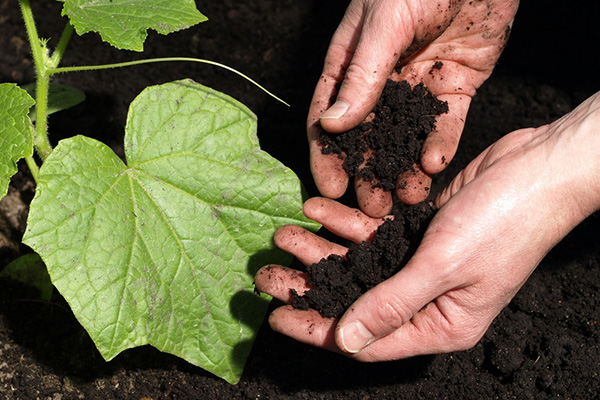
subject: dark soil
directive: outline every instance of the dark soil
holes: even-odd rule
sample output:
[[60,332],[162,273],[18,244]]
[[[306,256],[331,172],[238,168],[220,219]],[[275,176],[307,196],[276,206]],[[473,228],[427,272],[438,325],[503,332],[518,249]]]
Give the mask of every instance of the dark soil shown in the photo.
[[412,206],[405,206],[391,219],[387,219],[377,230],[372,241],[351,244],[346,256],[332,255],[307,267],[306,271],[310,277],[308,284],[311,288],[302,295],[291,289],[293,307],[303,310],[315,309],[325,318],[340,317],[358,297],[380,283],[389,278],[401,269],[415,252],[422,238],[424,232],[435,211],[433,206],[425,202]]
[[[107,364],[57,293],[50,305],[35,300],[35,295],[21,287],[3,285],[0,290],[0,399],[43,399],[323,399],[596,399],[600,390],[600,224],[596,213],[574,230],[547,257],[473,350],[378,364],[360,364],[337,354],[306,346],[271,331],[267,324],[263,324],[239,385],[233,386],[181,360],[148,347],[126,351]],[[54,140],[77,133],[101,139],[122,155],[123,128],[128,104],[146,86],[189,77],[231,95],[248,105],[259,117],[259,137],[264,148],[297,172],[312,195],[317,195],[309,173],[305,132],[306,113],[330,38],[345,9],[347,1],[258,0],[250,2],[211,0],[197,4],[211,20],[194,29],[164,37],[151,33],[144,56],[195,56],[223,62],[244,72],[293,105],[287,109],[241,79],[217,68],[184,64],[169,64],[59,76],[57,81],[82,88],[88,95],[85,103],[49,118]],[[543,124],[558,118],[600,88],[600,77],[593,63],[599,41],[600,3],[596,0],[573,2],[549,0],[541,7],[535,2],[522,2],[507,48],[492,78],[481,88],[473,101],[457,156],[434,182],[432,194],[437,193],[466,163],[499,137],[515,129]],[[30,82],[33,72],[24,32],[20,28],[20,17],[15,0],[0,0],[0,81]],[[26,250],[19,243],[31,191],[31,181],[25,173],[15,179],[8,198],[0,201],[0,268]],[[109,49],[94,34],[74,39],[64,60],[64,66],[128,60],[142,55]],[[40,32],[55,44],[64,23],[60,17],[49,17],[39,24]],[[32,1],[36,15],[59,15],[60,1]]]
[[[434,130],[437,116],[448,111],[448,104],[439,100],[421,83],[412,88],[407,81],[397,82],[388,80],[380,98],[372,112],[373,116],[371,120],[343,133],[335,134],[321,133],[322,154],[337,154],[342,159],[344,168],[350,177],[356,176],[371,183],[373,187],[379,187],[391,192],[395,187],[400,173],[413,169],[414,164],[418,162],[423,144],[428,134]],[[367,157],[366,165],[359,170],[365,161]]]

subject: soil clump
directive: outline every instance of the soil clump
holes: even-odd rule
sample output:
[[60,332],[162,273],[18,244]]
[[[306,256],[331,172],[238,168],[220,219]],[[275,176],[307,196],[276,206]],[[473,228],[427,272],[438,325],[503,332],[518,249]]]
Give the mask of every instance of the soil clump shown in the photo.
[[413,87],[406,81],[397,82],[388,80],[380,98],[372,112],[372,119],[348,131],[339,134],[321,133],[322,154],[337,154],[344,162],[344,168],[350,177],[355,176],[371,183],[373,187],[382,188],[387,191],[392,191],[396,186],[398,176],[405,171],[411,170],[418,161],[423,144],[428,134],[435,129],[436,117],[448,111],[448,103],[437,99],[422,82]]
[[301,296],[292,288],[292,306],[300,310],[315,309],[325,318],[336,318],[341,316],[355,300],[367,291],[397,273],[413,255],[422,238],[424,231],[435,212],[435,207],[423,202],[414,206],[406,206],[403,213],[399,213],[388,219],[377,229],[372,242],[353,243],[345,256],[331,255],[324,259],[307,267],[307,272],[310,277],[308,284],[311,288]]

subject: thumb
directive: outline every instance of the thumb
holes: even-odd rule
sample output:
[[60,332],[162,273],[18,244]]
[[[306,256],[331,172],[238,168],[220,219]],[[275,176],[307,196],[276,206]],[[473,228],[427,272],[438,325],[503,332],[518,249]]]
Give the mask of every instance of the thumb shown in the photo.
[[421,256],[416,254],[404,268],[391,278],[383,282],[367,292],[356,301],[343,316],[336,327],[336,345],[346,353],[357,353],[375,341],[393,332],[409,321],[426,305],[446,290],[443,277],[432,272],[437,268],[422,268],[421,266],[432,265],[433,260],[426,260]]
[[[321,126],[328,132],[337,133],[347,131],[362,122],[374,107],[385,85],[387,79],[402,54],[413,40],[413,33],[405,13],[399,13],[395,2],[374,3],[371,8],[356,7],[359,2],[352,2],[348,9],[345,17],[332,39],[324,67],[323,76],[337,77],[337,83],[341,84],[335,103],[320,116]],[[387,7],[391,10],[380,10]]]

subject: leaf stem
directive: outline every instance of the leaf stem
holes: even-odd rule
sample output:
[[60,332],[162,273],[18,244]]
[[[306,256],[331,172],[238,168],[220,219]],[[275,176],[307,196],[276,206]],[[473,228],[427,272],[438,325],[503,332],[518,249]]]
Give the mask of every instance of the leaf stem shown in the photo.
[[39,168],[33,157],[34,156],[26,156],[25,159],[27,165],[36,184],[37,184],[38,180],[38,178]]
[[107,69],[134,66],[153,63],[164,62],[193,62],[206,64],[216,66],[225,69],[238,75],[245,79],[278,101],[288,106],[289,104],[269,91],[258,83],[246,75],[229,66],[213,61],[204,59],[184,57],[166,57],[162,58],[157,58],[131,61],[118,63],[97,65],[83,66],[64,67],[48,68],[46,72],[50,75],[61,73],[86,71]]
[[60,37],[59,42],[50,59],[48,67],[51,68],[56,68],[59,64],[65,51],[74,30],[73,25],[68,22],[65,27]]
[[50,74],[47,73],[47,69],[46,62],[48,57],[46,53],[47,49],[45,42],[41,40],[38,34],[33,15],[29,0],[19,0],[24,22],[29,40],[36,72],[36,122],[35,131],[33,139],[34,145],[42,160],[45,160],[52,150],[48,137],[47,128],[47,117],[48,97]]

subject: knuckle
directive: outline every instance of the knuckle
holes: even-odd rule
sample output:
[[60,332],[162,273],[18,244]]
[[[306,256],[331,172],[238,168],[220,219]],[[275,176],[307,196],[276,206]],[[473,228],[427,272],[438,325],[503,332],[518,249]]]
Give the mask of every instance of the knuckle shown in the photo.
[[412,318],[413,314],[403,301],[397,295],[388,295],[386,296],[380,296],[376,297],[375,305],[378,313],[377,317],[379,324],[384,327],[390,327],[394,329],[397,329]]
[[376,85],[378,78],[376,74],[375,74],[367,68],[363,67],[360,63],[352,62],[348,67],[345,74],[345,82],[351,83],[354,86],[360,88],[370,88]]

